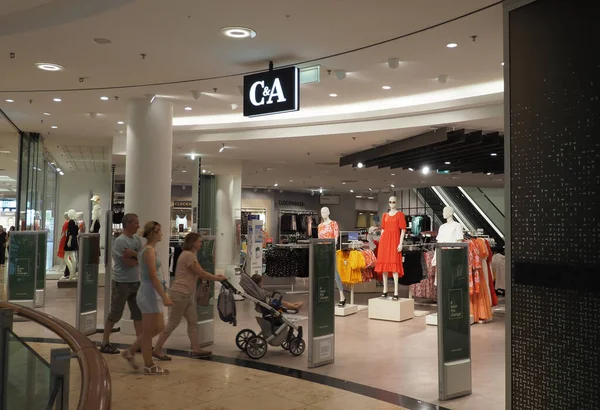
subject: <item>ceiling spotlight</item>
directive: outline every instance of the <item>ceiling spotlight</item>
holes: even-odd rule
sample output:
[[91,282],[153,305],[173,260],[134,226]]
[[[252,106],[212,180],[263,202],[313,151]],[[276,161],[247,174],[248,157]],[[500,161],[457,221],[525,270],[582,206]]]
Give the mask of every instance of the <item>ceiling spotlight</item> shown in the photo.
[[395,176],[397,174],[393,173],[392,172],[391,176]]
[[125,121],[118,121],[117,124],[122,125],[126,124],[123,122]]
[[184,167],[181,172],[184,173],[188,172],[187,171]]
[[10,103],[14,103],[14,100],[12,99],[6,99],[6,102]]
[[490,172],[487,173],[488,177],[489,176],[493,174]]
[[46,71],[63,71],[64,69],[65,68],[57,64],[49,63],[36,63],[35,66],[39,69]]
[[345,185],[346,183],[347,182],[342,182],[342,185]]
[[280,189],[279,192],[282,193],[285,191],[282,189]]
[[428,166],[424,166],[422,169],[422,173],[426,175],[427,174],[430,172],[430,168]]
[[187,111],[192,111],[192,107],[187,106],[188,107],[183,108]]
[[446,161],[445,164],[445,165],[449,165],[452,163],[450,161]]
[[222,153],[225,149],[225,144],[222,144],[222,146],[219,150],[219,153]]
[[395,188],[395,185],[394,184],[390,184],[390,185],[391,188]]
[[150,103],[153,103],[156,98],[156,95],[151,95],[150,99]]
[[389,59],[388,60],[388,67],[391,69],[395,69],[399,67],[399,62],[401,61],[397,58],[391,58]]
[[410,168],[409,166],[408,170],[410,171],[414,171],[414,168]]
[[62,99],[60,98],[53,98],[53,101],[56,102],[62,102]]
[[289,180],[290,183],[293,183],[293,180]]
[[207,172],[204,168],[202,171],[202,173],[206,173]]
[[338,80],[344,80],[346,78],[347,74],[348,73],[344,70],[337,70],[336,69],[335,74]]
[[448,48],[455,48],[459,45],[456,43],[449,43],[445,46]]
[[322,194],[323,192],[323,188],[322,187],[319,189],[319,193]]
[[503,66],[506,64],[503,62],[500,64]]
[[391,86],[388,86],[386,85],[381,87],[383,88],[381,89],[386,90],[390,90],[391,88]]
[[190,158],[191,160],[195,160],[195,156],[196,158],[195,154],[191,153],[193,154],[190,154]]
[[52,125],[51,127],[52,129],[56,129],[59,127],[55,125]]
[[438,82],[442,84],[443,84],[447,83],[449,76],[447,75],[439,75],[437,79]]
[[361,195],[357,195],[356,197],[357,199],[361,199],[363,197]]
[[494,157],[497,156],[497,153],[491,153],[490,155]]
[[361,162],[360,161],[357,165],[357,169],[358,168],[360,169],[364,167],[364,164]]
[[338,96],[337,94],[333,93],[329,94],[329,96],[333,98],[334,98]]
[[102,96],[99,98],[103,101],[108,101],[109,99],[110,98],[106,96]]
[[61,168],[57,168],[56,171],[58,172],[62,172]]
[[278,183],[276,183],[275,182],[274,187],[278,187]]
[[52,115],[51,114],[47,112],[44,112],[43,115],[48,116]]
[[64,172],[60,171],[59,174],[62,176],[64,176]]
[[224,27],[219,30],[219,33],[224,36],[231,38],[238,39],[254,38],[258,34],[254,30],[244,27]]
[[111,44],[112,42],[111,40],[104,38],[94,38],[93,41],[95,43],[101,45]]

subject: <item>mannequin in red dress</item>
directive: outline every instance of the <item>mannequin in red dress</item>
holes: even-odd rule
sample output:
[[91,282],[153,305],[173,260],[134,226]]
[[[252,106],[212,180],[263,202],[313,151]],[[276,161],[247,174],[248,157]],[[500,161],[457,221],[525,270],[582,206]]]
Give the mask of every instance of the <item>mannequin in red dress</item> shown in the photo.
[[384,286],[382,298],[388,298],[388,278],[389,272],[392,272],[394,283],[394,293],[393,300],[399,300],[398,287],[398,278],[404,276],[402,262],[402,249],[403,241],[406,230],[406,224],[405,215],[396,209],[397,205],[397,198],[393,196],[389,198],[389,206],[390,210],[382,216],[381,227],[382,234],[378,248],[377,261],[375,272],[382,273]]

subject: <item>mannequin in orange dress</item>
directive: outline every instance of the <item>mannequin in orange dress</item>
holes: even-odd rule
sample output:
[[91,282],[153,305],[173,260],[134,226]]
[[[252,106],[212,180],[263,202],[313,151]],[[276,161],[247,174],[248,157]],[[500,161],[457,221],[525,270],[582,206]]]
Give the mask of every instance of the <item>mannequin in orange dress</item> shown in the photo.
[[406,230],[406,224],[405,215],[396,209],[397,205],[397,198],[393,196],[389,198],[389,205],[390,209],[388,213],[384,214],[381,223],[381,229],[382,233],[378,249],[377,260],[375,272],[382,274],[384,287],[383,291],[382,298],[388,298],[388,274],[392,272],[394,283],[394,293],[393,300],[399,300],[398,287],[398,279],[404,275],[402,261],[402,249],[403,241]]

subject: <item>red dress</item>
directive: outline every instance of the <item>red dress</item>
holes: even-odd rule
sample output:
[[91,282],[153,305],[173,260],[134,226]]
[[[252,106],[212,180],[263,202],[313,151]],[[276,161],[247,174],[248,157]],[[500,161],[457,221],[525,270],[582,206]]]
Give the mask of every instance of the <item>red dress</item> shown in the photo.
[[61,233],[61,237],[57,253],[57,256],[62,259],[63,258],[65,253],[64,249],[66,241],[66,235],[68,227],[69,222],[67,219],[63,225]]
[[403,276],[402,254],[396,250],[400,242],[400,236],[401,230],[406,230],[406,221],[405,216],[402,212],[398,211],[395,215],[391,216],[387,213],[383,215],[381,226],[383,230],[377,250],[377,261],[375,269],[376,273],[391,272],[397,272],[400,278]]

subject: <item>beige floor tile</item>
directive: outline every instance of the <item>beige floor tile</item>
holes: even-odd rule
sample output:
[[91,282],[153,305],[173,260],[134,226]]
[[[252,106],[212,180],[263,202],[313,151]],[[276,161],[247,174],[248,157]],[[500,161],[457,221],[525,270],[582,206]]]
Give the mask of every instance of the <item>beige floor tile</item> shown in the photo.
[[[277,385],[277,394],[292,400],[311,405],[320,402],[328,400],[337,397],[345,395],[350,393],[346,391],[298,379],[281,376],[282,382]],[[268,386],[261,389],[262,390],[271,390],[272,386]]]
[[200,403],[198,401],[188,397],[162,390],[153,390],[145,392],[143,395],[136,396],[113,402],[112,409],[117,410],[181,410]]
[[255,390],[250,392],[233,396],[229,396],[213,401],[212,403],[234,410],[289,410],[302,408],[303,404],[283,397],[276,394],[272,391],[268,392],[264,390]]
[[219,380],[207,378],[204,378],[194,381],[164,388],[167,391],[187,396],[203,402],[207,402],[217,400],[223,397],[227,397],[237,395],[241,395],[251,391],[250,389],[240,386]]
[[283,376],[261,371],[242,367],[234,367],[221,372],[214,373],[212,377],[216,379],[239,385],[244,387],[255,388],[261,388],[281,382]]
[[210,403],[201,403],[188,408],[182,409],[185,410],[231,410],[222,406]]
[[399,410],[401,409],[406,410],[401,407],[393,405],[389,403],[380,401],[364,396],[352,393],[338,397],[329,400],[314,404],[314,406],[320,409],[331,410]]
[[183,372],[173,372],[169,375],[157,376],[146,376],[142,374],[140,369],[139,373],[127,375],[117,380],[112,384],[113,388],[113,399],[116,394],[121,394],[130,395],[125,391],[130,388],[161,389],[165,389],[169,387],[179,385],[200,379],[203,377]]

